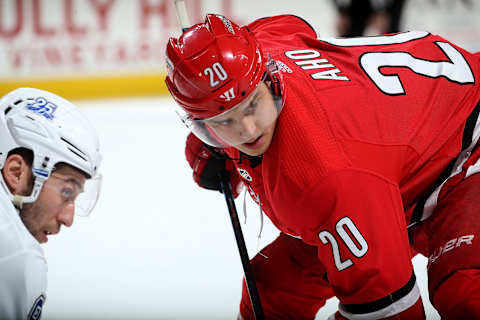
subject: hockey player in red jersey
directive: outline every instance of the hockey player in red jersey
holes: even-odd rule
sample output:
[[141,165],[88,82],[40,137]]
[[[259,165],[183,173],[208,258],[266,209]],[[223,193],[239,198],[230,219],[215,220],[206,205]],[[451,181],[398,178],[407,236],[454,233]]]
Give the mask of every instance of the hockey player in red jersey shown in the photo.
[[[429,292],[431,300],[443,319],[480,319],[480,301],[480,148],[476,147],[480,134],[480,55],[474,55],[444,39],[426,32],[410,32],[363,38],[321,39],[304,19],[287,15],[260,19],[242,28],[221,15],[207,15],[205,22],[194,26],[167,44],[167,85],[172,96],[185,112],[183,121],[193,130],[187,140],[186,154],[196,182],[207,189],[219,189],[216,171],[228,169],[234,186],[241,179],[256,202],[281,232],[280,236],[251,260],[266,319],[313,319],[325,300],[335,295],[341,301],[335,319],[424,319],[425,315],[411,260],[413,251],[428,256]],[[245,285],[239,312],[244,320],[254,318]]]

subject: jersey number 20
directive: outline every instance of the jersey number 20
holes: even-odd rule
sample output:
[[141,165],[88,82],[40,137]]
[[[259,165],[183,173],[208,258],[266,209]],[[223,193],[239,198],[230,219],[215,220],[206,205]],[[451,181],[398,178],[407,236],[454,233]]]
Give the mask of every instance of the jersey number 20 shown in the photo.
[[[390,75],[385,75],[380,72],[381,67],[401,67],[408,68],[418,75],[434,78],[440,77],[444,77],[450,81],[462,84],[474,83],[474,77],[469,65],[460,52],[450,44],[446,42],[438,41],[434,43],[444,54],[450,61],[434,61],[413,57],[410,53],[404,52],[366,52],[361,55],[359,60],[360,66],[378,88],[382,92],[389,95],[404,95],[405,91],[398,76],[394,74]],[[326,39],[323,41],[339,46],[349,47],[356,46],[370,46],[396,44],[403,43],[426,37],[429,33],[417,31],[411,31],[394,35],[371,37],[366,37],[330,39]]]
[[[368,250],[368,244],[353,222],[349,217],[343,217],[335,224],[336,233],[354,256],[359,258],[365,255]],[[341,271],[353,265],[353,263],[351,259],[342,260],[340,256],[340,251],[336,236],[328,231],[324,230],[319,233],[319,237],[323,244],[331,243],[332,251],[335,265],[338,270]],[[350,233],[355,238],[356,244],[351,237]],[[348,229],[349,233],[345,230]]]

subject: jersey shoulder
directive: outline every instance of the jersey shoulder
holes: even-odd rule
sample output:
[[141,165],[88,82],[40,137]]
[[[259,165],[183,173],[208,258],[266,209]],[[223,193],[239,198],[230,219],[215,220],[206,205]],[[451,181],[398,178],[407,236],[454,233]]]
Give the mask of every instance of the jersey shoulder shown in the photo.
[[4,192],[0,192],[0,271],[0,284],[0,319],[20,318],[25,319],[40,312],[44,302],[47,282],[47,264],[41,247],[25,227],[20,218],[18,213]]
[[300,17],[293,15],[278,15],[276,16],[267,17],[256,20],[248,25],[248,29],[254,33],[256,38],[260,40],[260,41],[265,38],[275,38],[280,39],[284,37],[301,36],[313,38],[317,37],[316,31],[313,28],[308,22]]
[[44,260],[43,250],[35,239],[27,229],[21,220],[19,214],[5,193],[6,192],[0,192],[0,259],[4,259],[11,255],[17,255],[21,252],[31,252],[43,258]]

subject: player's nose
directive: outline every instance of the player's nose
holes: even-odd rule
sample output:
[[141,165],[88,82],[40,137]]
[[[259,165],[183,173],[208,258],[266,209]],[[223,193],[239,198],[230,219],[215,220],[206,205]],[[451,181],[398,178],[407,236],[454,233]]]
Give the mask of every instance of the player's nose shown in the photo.
[[242,136],[245,137],[252,137],[255,135],[256,131],[257,127],[256,129],[255,119],[253,119],[253,117],[246,116],[241,119],[240,124],[241,128],[240,128]]
[[58,222],[68,227],[72,226],[74,219],[75,210],[75,206],[74,203],[67,203],[62,209],[59,213],[57,217]]

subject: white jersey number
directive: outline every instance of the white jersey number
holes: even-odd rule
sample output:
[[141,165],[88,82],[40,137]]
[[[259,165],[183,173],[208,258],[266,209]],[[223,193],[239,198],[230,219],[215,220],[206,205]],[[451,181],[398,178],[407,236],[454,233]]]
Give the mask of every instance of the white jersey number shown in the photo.
[[[349,250],[355,257],[360,258],[366,254],[368,250],[368,244],[353,222],[349,217],[344,217],[338,221],[335,226],[337,235],[338,235]],[[334,261],[336,268],[341,271],[353,265],[353,263],[351,259],[342,260],[340,256],[340,251],[338,243],[335,236],[328,231],[324,230],[319,233],[319,237],[323,244],[331,243]],[[350,233],[355,238],[356,244],[351,237]],[[345,228],[347,228],[349,232],[347,232]]]
[[227,79],[228,75],[223,67],[219,62],[215,62],[211,67],[208,67],[204,69],[204,75],[209,76],[210,81],[210,85],[212,88],[218,85],[220,82],[219,80],[223,81]]
[[[445,42],[435,42],[436,45],[450,61],[433,61],[417,58],[406,52],[367,52],[361,55],[360,59],[360,65],[365,72],[378,88],[382,92],[389,95],[404,95],[405,91],[398,75],[383,75],[380,70],[383,67],[399,67],[408,68],[418,75],[434,78],[440,77],[444,77],[453,82],[463,84],[474,83],[474,77],[469,65],[461,53],[450,44]],[[325,39],[325,42],[340,46],[365,46],[384,45],[402,43],[425,37],[429,34],[425,32],[415,32],[411,31],[391,36],[367,37],[361,37],[349,39]]]

